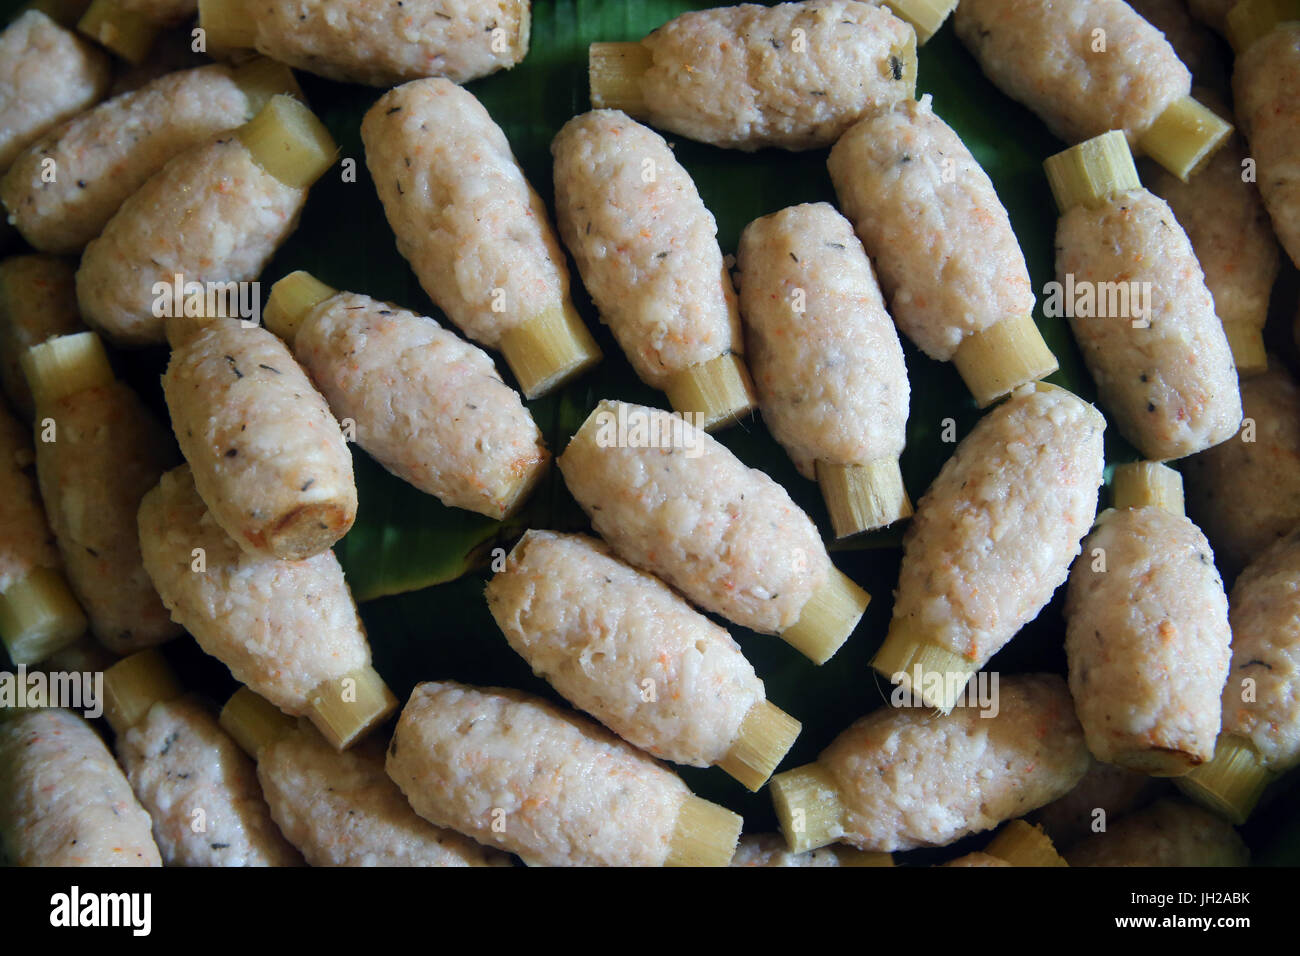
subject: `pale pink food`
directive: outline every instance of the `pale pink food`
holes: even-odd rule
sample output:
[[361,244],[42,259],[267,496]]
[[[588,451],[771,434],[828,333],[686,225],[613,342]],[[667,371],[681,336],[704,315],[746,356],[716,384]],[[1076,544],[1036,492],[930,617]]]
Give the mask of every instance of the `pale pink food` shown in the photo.
[[852,122],[913,95],[909,59],[914,62],[915,36],[912,28],[883,7],[849,0],[807,0],[770,6],[743,4],[685,13],[658,28],[641,42],[652,54],[652,65],[639,80],[648,122],[665,130],[723,147],[752,150],[768,146],[799,150],[829,146]]
[[1090,833],[1097,832],[1122,816],[1147,804],[1170,785],[1167,781],[1121,767],[1094,761],[1087,773],[1068,793],[1038,810],[1032,818],[1047,834],[1058,850],[1064,851]]
[[75,267],[65,260],[47,255],[19,255],[0,261],[0,381],[7,396],[25,420],[30,421],[34,410],[31,392],[21,365],[21,357],[28,348],[42,343],[52,336],[77,333],[84,330],[77,307],[74,281]]
[[931,358],[949,361],[965,338],[1007,319],[1029,316],[1035,303],[1025,260],[1007,214],[987,175],[955,132],[932,111],[928,95],[863,120],[844,133],[831,152],[827,164],[841,206],[879,272],[880,283],[899,329]]
[[144,717],[119,738],[117,749],[133,790],[152,818],[154,837],[166,866],[301,866],[301,857],[285,840],[273,822],[251,762],[202,704],[187,698],[156,702]]
[[152,838],[150,817],[135,799],[127,780],[97,733],[79,716],[63,709],[36,709],[9,715],[0,724],[0,842],[9,859],[18,866],[114,867],[161,866],[160,854]]
[[1202,808],[1178,800],[1161,800],[1148,808],[1135,812],[1108,826],[1104,832],[1095,833],[1078,843],[1066,856],[1069,866],[1090,867],[1114,867],[1127,866],[1150,867],[1242,867],[1248,864],[1249,850],[1230,824]]
[[1188,768],[1212,758],[1220,726],[1219,698],[1227,676],[1231,633],[1228,622],[1228,603],[1208,540],[1190,520],[1157,507],[1112,509],[1101,514],[1072,571],[1065,610],[1067,621],[1066,647],[1070,687],[1091,753],[1099,760],[1142,768],[1142,753],[1168,751],[1182,756]]
[[871,266],[849,222],[825,202],[791,207],[748,224],[741,237],[737,266],[748,345],[747,353],[766,425],[791,456],[801,474],[813,480],[816,460],[837,464],[864,464],[880,459],[897,460],[905,445],[910,392],[901,345],[884,303]]

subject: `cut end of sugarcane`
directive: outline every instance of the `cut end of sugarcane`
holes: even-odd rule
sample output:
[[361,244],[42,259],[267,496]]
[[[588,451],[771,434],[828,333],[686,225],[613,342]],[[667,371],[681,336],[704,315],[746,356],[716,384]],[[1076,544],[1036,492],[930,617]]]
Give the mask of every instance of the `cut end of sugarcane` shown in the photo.
[[895,618],[886,639],[872,661],[872,666],[880,673],[908,690],[914,699],[945,714],[949,713],[961,698],[968,680],[979,668],[980,664],[943,648],[917,639],[910,628]]
[[1184,182],[1201,169],[1231,135],[1233,126],[1189,95],[1174,102],[1161,113],[1138,141],[1141,150]]
[[499,503],[499,511],[488,513],[489,517],[505,520],[514,517],[528,500],[534,490],[547,472],[551,461],[550,452],[543,451],[542,455],[520,476]]
[[751,378],[740,356],[729,352],[688,368],[674,375],[665,385],[665,392],[673,409],[682,414],[707,431],[735,423],[753,411],[757,402]]
[[777,775],[772,778],[770,785],[775,810],[790,851],[796,853],[808,852],[830,844],[844,836],[844,808],[838,787],[826,769],[815,762]]
[[256,42],[256,31],[255,20],[249,15],[246,0],[198,0],[198,25],[205,31],[208,48],[230,49],[253,48]]
[[1078,205],[1094,208],[1102,207],[1115,195],[1142,188],[1127,139],[1122,132],[1112,130],[1045,159],[1044,166],[1054,198],[1061,214]]
[[1262,333],[1260,329],[1243,322],[1232,322],[1224,321],[1223,326],[1239,376],[1245,377],[1263,374],[1268,370],[1268,360]]
[[74,643],[86,630],[87,620],[61,573],[54,568],[38,567],[22,579],[11,584],[0,596],[0,637],[14,665],[29,665],[37,663]]
[[237,134],[255,162],[264,170],[287,186],[303,189],[310,187],[334,163],[337,148],[328,130],[309,108],[291,96],[275,94],[255,117],[238,130]]
[[1023,385],[1040,379],[1057,371],[1059,366],[1056,358],[1046,343],[1030,315],[1003,320],[962,340],[952,360],[980,408],[984,408]]
[[825,582],[813,592],[801,611],[798,621],[780,634],[781,638],[817,664],[823,664],[835,654],[855,629],[871,599],[868,593],[840,571],[832,568]]
[[1172,748],[1152,747],[1134,747],[1130,748],[1117,748],[1107,757],[1107,762],[1150,777],[1173,778],[1182,777],[1204,762],[1204,758],[1194,753]]
[[118,737],[141,721],[155,703],[180,697],[183,691],[172,670],[157,650],[148,649],[132,655],[113,665],[104,673],[104,715]]
[[751,790],[756,792],[764,785],[794,743],[801,729],[800,722],[764,699],[752,705],[742,721],[738,734],[726,756],[717,766]]
[[1237,825],[1245,824],[1274,775],[1265,765],[1252,742],[1241,736],[1229,733],[1220,737],[1213,759],[1176,780],[1175,784],[1183,793]]
[[891,854],[883,852],[864,851],[845,846],[836,846],[830,849],[835,856],[840,867],[891,867],[895,865]]
[[913,514],[912,504],[905,489],[898,459],[881,459],[865,464],[834,464],[820,460],[815,461],[815,471],[831,520],[836,538],[843,538],[866,531],[887,526]]
[[303,321],[311,310],[336,294],[336,290],[320,281],[306,271],[298,270],[287,275],[273,285],[263,315],[264,324],[272,332],[288,343],[292,343]]
[[229,699],[219,715],[219,724],[240,746],[248,755],[256,759],[258,754],[264,747],[297,731],[297,722],[248,688],[243,686]]
[[266,57],[257,57],[236,67],[233,72],[234,81],[248,99],[248,119],[253,118],[266,106],[275,95],[287,95],[303,101],[303,94],[290,68],[286,65]]
[[89,331],[72,335],[55,337],[28,349],[21,361],[36,407],[40,409],[67,396],[86,390],[113,384],[115,378],[101,341],[96,333]]
[[582,373],[599,362],[603,356],[595,341],[571,303],[566,302],[562,308],[549,310],[505,332],[500,339],[500,348],[526,399],[539,398]]
[[677,818],[664,865],[672,867],[727,867],[735,854],[743,822],[740,816],[721,806],[691,795],[684,802]]
[[1258,40],[1270,32],[1280,23],[1287,21],[1300,20],[1300,0],[1241,0],[1228,11],[1226,18],[1226,36],[1238,57]]
[[986,848],[984,852],[1019,867],[1067,867],[1067,862],[1057,851],[1053,843],[1041,827],[1019,820],[1013,820],[1002,829]]
[[592,108],[620,110],[635,118],[645,118],[646,104],[640,86],[641,76],[652,66],[653,58],[650,50],[638,42],[598,43],[589,45],[589,78]]
[[381,677],[373,668],[366,667],[339,678],[324,682],[314,690],[310,703],[310,718],[328,742],[337,750],[342,751],[356,742],[396,710],[398,702]]
[[949,15],[957,7],[957,0],[883,0],[884,5],[898,17],[911,25],[915,30],[918,43],[923,45],[938,31]]
[[1112,484],[1112,501],[1115,508],[1155,507],[1180,516],[1185,514],[1183,482],[1179,472],[1159,462],[1142,461],[1115,467]]
[[78,31],[94,40],[115,54],[133,64],[138,65],[145,59],[160,29],[158,24],[139,13],[124,9],[114,0],[94,0],[76,25]]

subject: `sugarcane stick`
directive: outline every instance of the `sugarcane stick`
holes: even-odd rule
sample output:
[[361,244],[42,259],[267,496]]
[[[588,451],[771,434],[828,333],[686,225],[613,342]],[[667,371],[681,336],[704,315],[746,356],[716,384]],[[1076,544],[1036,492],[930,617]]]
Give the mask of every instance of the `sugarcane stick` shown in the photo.
[[111,384],[116,380],[99,337],[92,331],[72,335],[58,336],[28,350],[21,360],[38,410],[64,397],[85,390]]
[[639,79],[650,67],[653,61],[652,53],[639,42],[597,42],[589,46],[589,78],[591,103],[594,108],[620,110],[635,118],[644,118],[646,114],[645,101],[640,89]]
[[781,638],[818,664],[826,663],[851,635],[871,599],[868,593],[840,571],[833,569],[824,584],[811,595],[795,624],[780,633]]
[[1300,20],[1300,0],[1241,0],[1228,12],[1226,25],[1228,38],[1235,52],[1240,55],[1254,43],[1282,22]]
[[1051,189],[1059,210],[1063,213],[1077,205],[1098,208],[1104,205],[1115,195],[1142,187],[1127,141],[1120,131],[1110,131],[1050,157],[1043,163]]
[[86,630],[87,620],[61,572],[54,568],[38,567],[24,578],[12,584],[0,594],[0,637],[13,663],[27,665],[37,663],[71,644]]
[[756,405],[752,380],[740,357],[736,353],[729,352],[709,361],[697,364],[680,372],[667,383],[665,391],[674,410],[694,417],[701,427],[710,430],[750,414]]
[[964,339],[953,356],[953,362],[980,408],[984,408],[1021,385],[1038,380],[1057,371],[1059,364],[1030,316],[1026,315],[1001,321]]
[[834,842],[844,834],[844,807],[836,784],[828,772],[817,764],[813,763],[779,774],[772,778],[770,786],[777,815],[790,850],[796,853],[811,851]]
[[1114,473],[1112,487],[1113,506],[1117,508],[1157,507],[1177,515],[1185,515],[1182,477],[1180,473],[1160,463],[1146,461],[1117,466]]
[[230,698],[220,712],[219,724],[241,747],[253,759],[263,747],[296,731],[297,722],[246,687],[241,687]]
[[94,0],[77,23],[77,29],[135,66],[145,59],[160,29],[158,25],[139,13],[124,9],[114,0]]
[[760,701],[753,705],[742,722],[737,737],[728,753],[718,766],[752,791],[757,791],[767,782],[776,766],[789,750],[800,730],[801,723],[768,701]]
[[913,514],[913,507],[904,485],[897,459],[881,459],[867,464],[834,464],[819,460],[815,464],[817,479],[829,512],[836,537],[842,538],[867,530],[886,526]]
[[397,709],[398,702],[381,677],[373,668],[367,667],[321,684],[312,695],[310,703],[312,721],[326,739],[338,750],[343,750],[384,720]]
[[545,394],[563,382],[577,376],[600,361],[602,353],[571,303],[566,302],[563,308],[544,312],[504,332],[501,337],[500,348],[525,397],[530,399]]
[[250,48],[254,45],[256,34],[254,23],[244,0],[198,0],[198,26],[205,31],[208,43],[211,47],[225,50]]
[[1218,741],[1213,759],[1174,781],[1176,786],[1186,794],[1238,825],[1244,824],[1251,815],[1264,791],[1277,775],[1267,768],[1251,740],[1233,733],[1224,733]]
[[132,655],[114,664],[104,673],[104,716],[119,737],[142,720],[154,704],[180,697],[184,692],[171,669],[158,651],[151,648]]
[[333,163],[338,149],[327,129],[307,106],[287,95],[275,94],[254,118],[238,130],[237,135],[257,164],[286,185],[297,188],[310,187]]
[[1030,824],[1022,820],[1013,820],[1006,825],[983,851],[1015,866],[1028,867],[1064,867],[1068,865],[1065,860],[1056,850],[1051,840],[1039,826]]
[[1174,102],[1161,113],[1138,141],[1140,148],[1181,180],[1186,181],[1197,172],[1226,141],[1232,132],[1232,126],[1189,95]]
[[273,285],[263,315],[263,321],[268,329],[292,345],[298,329],[308,312],[317,305],[336,294],[336,290],[320,281],[307,272],[300,270],[289,274]]

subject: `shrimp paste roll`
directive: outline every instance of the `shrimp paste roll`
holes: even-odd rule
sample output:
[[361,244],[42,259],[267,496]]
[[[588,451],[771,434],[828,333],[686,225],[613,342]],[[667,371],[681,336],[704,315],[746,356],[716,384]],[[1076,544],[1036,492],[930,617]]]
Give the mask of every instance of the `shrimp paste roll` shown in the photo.
[[626,740],[657,757],[692,766],[718,766],[753,791],[759,789],[792,746],[801,724],[765,699],[764,686],[734,640],[657,579],[618,560],[604,544],[585,536],[528,530],[486,589],[489,608],[512,648],[574,705],[586,711]]
[[703,430],[666,411],[606,400],[598,404],[557,461],[569,490],[591,519],[592,526],[623,560],[663,579],[696,605],[759,633],[776,634],[818,664],[827,661],[851,634],[871,597],[833,566],[813,522],[768,475],[748,467]]
[[307,107],[287,95],[274,95],[249,123],[173,157],[126,200],[84,252],[77,275],[78,299],[84,319],[120,344],[139,345],[164,342],[164,305],[179,298],[192,315],[197,298],[176,287],[196,283],[205,290],[204,304],[222,294],[227,312],[240,283],[255,280],[285,238],[294,231],[310,187],[334,161],[335,146],[327,130]]
[[1249,850],[1235,830],[1222,820],[1200,808],[1179,800],[1165,799],[1132,814],[1081,841],[1066,854],[1069,865],[1075,867],[1243,867],[1249,864]]
[[361,127],[367,162],[401,255],[407,259],[426,293],[464,335],[486,348],[502,352],[526,399],[539,397],[598,363],[602,355],[572,303],[565,255],[548,219],[545,205],[525,178],[505,135],[473,94],[444,79],[416,80],[386,92],[366,114]]
[[136,514],[143,496],[177,460],[170,437],[132,389],[115,379],[101,342],[92,331],[54,338],[28,350],[22,361],[35,399],[37,439],[35,443],[38,485],[73,593],[85,611],[95,638],[115,654],[128,654],[176,637],[182,629],[171,620],[144,567],[136,527]]
[[[1100,514],[1071,572],[1065,610],[1067,628],[1065,644],[1071,693],[1092,754],[1099,760],[1156,776],[1178,776],[1211,759],[1220,725],[1220,698],[1227,675],[1231,640],[1227,600],[1208,540],[1181,511],[1142,503],[1125,489],[1116,495],[1115,507]],[[1178,473],[1158,465],[1171,477]]]
[[827,203],[793,206],[750,223],[742,233],[737,263],[750,358],[765,422],[790,455],[802,476],[819,481],[838,538],[889,524],[913,513],[897,462],[905,446],[910,390],[901,346],[870,264],[849,222]]
[[1051,157],[1043,164],[1061,213],[1056,232],[1056,270],[1060,295],[1087,366],[1097,384],[1102,405],[1111,412],[1121,433],[1147,458],[1157,461],[1184,457],[1227,440],[1241,424],[1242,412],[1234,358],[1195,252],[1169,205],[1142,187],[1124,137],[1115,130]]
[[926,707],[881,707],[843,731],[815,762],[774,776],[770,787],[782,829],[792,852],[804,852],[839,840],[861,850],[884,852],[945,845],[1022,815],[1065,794],[1082,778],[1091,762],[1064,680],[1054,675],[1002,676],[991,712],[965,705],[937,717]]
[[291,719],[245,687],[233,694],[221,712],[221,724],[256,761],[256,773],[274,820],[311,866],[416,866],[449,867],[510,865],[507,856],[483,847],[460,834],[434,826],[416,814],[385,770],[383,745],[372,738],[343,753],[336,752],[312,726]]
[[110,60],[103,52],[38,10],[30,9],[17,16],[0,34],[0,172],[6,171],[22,150],[47,131],[98,102],[108,91],[111,80]]
[[173,349],[162,384],[177,441],[192,470],[195,484],[213,517],[239,547],[253,555],[297,560],[326,551],[351,528],[357,512],[357,495],[350,452],[337,419],[282,340],[268,330],[228,318],[204,319],[178,317],[167,320],[166,330]]
[[85,330],[77,308],[75,292],[75,267],[66,260],[46,255],[20,255],[0,260],[0,385],[24,421],[30,424],[34,411],[32,396],[21,365],[21,358],[29,348],[57,335],[68,335]]
[[1266,786],[1280,774],[1300,764],[1300,533],[1294,532],[1265,550],[1238,578],[1231,593],[1232,653],[1228,679],[1223,689],[1223,732],[1212,760],[1176,782],[1184,792],[1237,823],[1245,823]]
[[1032,817],[1058,848],[1068,849],[1089,833],[1102,831],[1113,821],[1149,803],[1169,787],[1168,779],[1153,777],[1111,764],[1094,761],[1087,773],[1069,793],[1038,810]]
[[1300,120],[1300,4],[1289,2],[1242,0],[1229,17],[1229,32],[1237,53],[1232,80],[1235,109],[1252,156],[1256,160],[1259,191],[1270,216],[1274,230],[1293,263],[1300,264],[1300,147],[1297,143]]
[[387,754],[386,769],[417,813],[437,826],[449,827],[483,842],[516,853],[530,864],[553,866],[725,866],[732,860],[742,824],[740,816],[695,796],[674,773],[593,722],[525,693],[495,688],[476,688],[447,681],[417,684],[400,717]]
[[64,709],[0,709],[0,849],[17,866],[65,867],[161,867],[160,853],[152,838],[150,817],[133,796],[129,783],[98,734],[82,717]]
[[446,504],[502,519],[516,513],[545,472],[550,460],[541,433],[518,393],[503,382],[488,354],[427,318],[360,294],[336,291],[304,272],[295,272],[274,284],[264,317],[267,327],[285,339],[338,418],[354,421],[356,442],[395,475]]
[[205,706],[184,694],[173,673],[155,649],[140,652],[115,664],[104,674],[105,714],[117,737],[116,749],[133,791],[152,818],[154,836],[165,866],[301,866],[302,858],[286,841],[274,823],[259,786],[253,764]]
[[1268,368],[1262,332],[1268,315],[1270,297],[1279,269],[1278,244],[1255,182],[1246,180],[1247,153],[1243,140],[1235,134],[1196,176],[1186,183],[1159,167],[1141,170],[1150,190],[1169,204],[1193,247],[1232,352],[1239,376],[1258,374]]
[[1032,320],[1034,297],[1025,260],[1007,215],[988,177],[957,134],[932,111],[929,95],[853,125],[834,146],[827,163],[839,202],[879,271],[880,281],[900,330],[933,360],[952,361],[982,408],[1019,386],[1053,373],[1059,365]]
[[955,30],[995,86],[1036,113],[1057,137],[1072,145],[1114,129],[1124,135],[1129,145],[1151,157],[1179,178],[1187,181],[1223,144],[1233,128],[1191,96],[1191,74],[1162,33],[1121,0],[963,0],[954,17]]
[[1207,533],[1226,578],[1232,578],[1263,551],[1300,524],[1300,398],[1300,389],[1282,364],[1274,360],[1265,374],[1242,380],[1243,425],[1235,436],[1185,461],[1184,468],[1189,514]]
[[0,182],[0,198],[13,224],[33,247],[52,253],[75,254],[99,234],[121,205],[171,158],[251,119],[273,94],[294,92],[297,87],[288,67],[259,59],[235,68],[219,64],[168,73],[138,89],[106,101],[61,126],[29,147],[13,164]]
[[791,853],[783,836],[778,833],[744,834],[740,840],[730,867],[774,868],[779,867],[802,867],[893,866],[892,856],[887,853],[873,853],[858,851],[846,846],[832,846],[801,853]]
[[32,665],[72,644],[86,631],[87,619],[68,587],[63,568],[30,468],[35,456],[30,435],[4,409],[0,407],[0,638],[13,664]]
[[[619,110],[659,128],[713,145],[750,151],[768,146],[800,151],[830,146],[854,121],[915,96],[917,33],[883,6],[848,0],[808,0],[765,6],[750,3],[683,13],[635,43],[593,43],[588,54],[592,107]],[[923,6],[913,0],[905,0],[897,6]]]
[[958,446],[920,502],[903,542],[904,551],[889,634],[872,662],[874,668],[930,705],[946,712],[958,701],[968,680],[1026,624],[1035,619],[1064,580],[1095,515],[1104,466],[1103,445],[1104,418],[1095,408],[1064,389],[1042,384],[1026,386],[982,418]]
[[736,297],[716,237],[716,221],[703,203],[692,180],[661,136],[614,110],[594,110],[570,120],[552,142],[558,229],[574,257],[585,285],[642,382],[665,391],[674,410],[694,416],[705,429],[730,424],[753,409],[755,402],[750,376],[739,354],[744,351]]
[[188,465],[167,472],[139,506],[139,538],[146,566],[174,619],[190,632],[203,650],[227,665],[233,676],[290,715],[308,717],[335,749],[344,750],[380,723],[396,708],[396,700],[372,665],[369,645],[341,568],[332,550],[294,562],[245,553],[216,523],[198,493]]
[[423,77],[444,77],[455,83],[464,83],[519,64],[528,53],[531,25],[529,0],[404,0],[400,3],[376,3],[371,0],[199,0],[199,24],[208,31],[209,43],[226,48],[252,48],[280,62],[336,80],[386,88]]

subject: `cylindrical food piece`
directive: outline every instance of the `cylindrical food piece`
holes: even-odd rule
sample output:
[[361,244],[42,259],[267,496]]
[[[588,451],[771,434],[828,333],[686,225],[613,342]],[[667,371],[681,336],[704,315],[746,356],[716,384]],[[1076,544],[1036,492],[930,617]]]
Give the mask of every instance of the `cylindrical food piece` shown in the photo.
[[0,172],[6,170],[22,150],[52,127],[94,104],[106,94],[111,80],[110,61],[105,54],[37,10],[26,10],[0,33]]
[[146,495],[139,510],[139,537],[146,567],[171,613],[208,653],[222,661],[238,679],[290,715],[307,715],[336,749],[343,749],[385,719],[397,703],[372,667],[369,646],[339,563],[331,550],[299,562],[254,556],[240,549],[215,522],[198,493],[188,465],[165,473],[157,487]]
[[1191,98],[1191,74],[1162,34],[1122,0],[968,0],[960,4],[953,21],[958,35],[979,62],[984,72],[1005,94],[1031,108],[1057,137],[1075,144],[1111,130],[1121,131],[1133,149],[1141,149],[1184,181],[1204,163],[1229,135],[1232,127]]
[[779,833],[764,833],[743,835],[730,865],[734,867],[834,867],[857,866],[893,866],[892,857],[886,853],[867,853],[843,846],[825,847],[802,853],[791,853],[784,838]]
[[15,665],[31,665],[66,647],[84,633],[87,619],[69,590],[63,574],[62,564],[29,468],[35,458],[30,436],[4,409],[0,407],[0,639]]
[[853,631],[870,597],[833,566],[815,526],[776,481],[744,464],[707,433],[669,412],[609,400],[599,403],[557,461],[569,489],[591,519],[592,526],[624,560],[665,580],[697,605],[760,633],[777,634],[819,664],[829,659]]
[[357,501],[351,455],[341,429],[324,397],[316,390],[283,341],[263,327],[248,327],[231,318],[204,320],[180,317],[167,320],[167,331],[173,350],[162,384],[177,441],[194,474],[194,482],[214,519],[240,547],[251,554],[297,560],[325,552],[350,529],[356,517]]
[[1293,263],[1300,263],[1300,151],[1296,141],[1300,116],[1300,22],[1284,22],[1244,49],[1239,49],[1232,80],[1236,113],[1256,164],[1259,190],[1277,236]]
[[1270,296],[1278,271],[1278,245],[1254,180],[1246,180],[1247,153],[1240,139],[1234,136],[1190,182],[1184,182],[1161,168],[1143,169],[1151,191],[1167,202],[1185,231],[1204,273],[1205,282],[1213,298],[1215,311],[1222,324],[1240,376],[1263,372],[1267,366],[1262,333],[1267,318]]
[[92,331],[54,338],[29,350],[22,360],[35,398],[37,419],[36,464],[40,491],[73,591],[88,615],[94,635],[117,655],[130,653],[175,637],[181,630],[170,618],[143,566],[135,519],[142,497],[176,461],[169,435],[130,388],[114,379],[101,343]]
[[716,237],[716,220],[701,201],[693,181],[662,137],[616,110],[596,110],[570,120],[552,142],[558,227],[595,303],[641,380],[666,392],[675,411],[696,415],[706,429],[732,422],[751,411],[755,402],[747,370],[736,353],[743,352],[737,301]]
[[1227,676],[1231,637],[1227,601],[1208,540],[1188,518],[1157,507],[1120,507],[1102,512],[1071,572],[1065,611],[1067,622],[1066,646],[1070,688],[1090,751],[1099,760],[1158,776],[1178,776],[1211,758],[1220,723],[1220,696]]
[[904,538],[904,552],[889,634],[873,662],[874,668],[944,712],[953,707],[968,679],[1040,612],[1066,577],[1095,514],[1104,465],[1104,418],[1095,408],[1063,389],[1040,384],[1024,387],[982,419],[959,445],[921,501]]
[[529,695],[497,688],[480,689],[449,682],[417,684],[401,715],[388,751],[386,769],[418,814],[438,826],[445,826],[522,856],[528,863],[555,866],[726,866],[734,853],[743,820],[724,808],[695,797],[675,774],[596,724]]
[[1265,786],[1276,776],[1300,763],[1300,533],[1292,533],[1263,552],[1238,578],[1230,595],[1233,636],[1231,665],[1223,693],[1223,734],[1212,762],[1177,782],[1188,794],[1240,824],[1249,817]]
[[1168,782],[1118,766],[1094,761],[1087,773],[1070,792],[1037,811],[1033,817],[1058,848],[1067,849],[1092,832],[1100,832],[1120,817],[1147,804],[1168,787]]
[[416,814],[385,770],[383,744],[371,739],[344,753],[337,753],[310,725],[296,724],[244,687],[224,706],[221,718],[257,762],[257,775],[275,821],[312,866],[420,866],[445,867],[509,865],[507,858],[455,832],[435,827]]
[[1204,529],[1214,548],[1225,578],[1230,579],[1271,544],[1300,524],[1300,390],[1280,362],[1272,361],[1268,373],[1241,381],[1244,416],[1239,434],[1186,461],[1184,471],[1189,515]]
[[992,713],[975,706],[962,706],[936,718],[925,706],[879,708],[842,732],[814,763],[778,775],[772,779],[773,799],[790,849],[798,853],[838,840],[864,850],[890,852],[925,846],[941,846],[1019,816],[1064,795],[1083,777],[1091,761],[1064,680],[1054,675],[1002,676],[991,697]]
[[124,8],[119,0],[91,0],[90,4],[76,25],[78,31],[94,40],[132,65],[139,65],[146,60],[161,28],[160,24],[139,13]]
[[741,237],[737,263],[749,354],[765,422],[805,477],[820,481],[837,537],[887,525],[912,513],[897,462],[905,446],[910,392],[902,350],[869,261],[849,222],[827,203],[791,207],[748,224]]
[[847,131],[832,150],[827,164],[841,205],[879,271],[880,281],[900,329],[926,354],[939,361],[953,361],[982,407],[1023,384],[1056,371],[1057,363],[1032,322],[1034,298],[1024,257],[1005,211],[988,177],[954,131],[932,112],[928,95],[917,102],[902,103],[889,112],[865,119]]
[[44,255],[21,255],[0,261],[0,385],[26,422],[31,422],[34,409],[30,388],[21,367],[21,358],[28,348],[42,343],[52,336],[70,334],[84,330],[77,308],[73,265],[62,259]]
[[1154,460],[1181,458],[1225,441],[1240,425],[1242,413],[1234,358],[1193,248],[1169,205],[1142,187],[1123,138],[1114,131],[1049,158],[1045,165],[1061,214],[1056,233],[1056,284],[1049,303],[1066,314],[1104,405],[1113,413],[1119,431],[1147,457]]
[[800,151],[828,146],[858,119],[914,97],[916,74],[916,33],[884,7],[848,0],[805,0],[768,7],[750,3],[685,13],[658,28],[639,43],[598,43],[591,46],[589,65],[593,107],[620,109],[659,128],[722,147],[751,150],[772,146]]
[[0,198],[13,223],[33,247],[52,253],[75,253],[98,235],[123,202],[173,157],[251,119],[271,95],[296,88],[288,68],[260,59],[237,69],[217,64],[166,74],[139,89],[107,101],[71,120],[29,147],[13,164],[0,182]]
[[63,709],[30,709],[0,718],[0,842],[10,861],[20,866],[124,867],[161,865],[159,851],[152,838],[150,817],[137,802],[126,779],[101,739],[84,719]]
[[336,80],[387,87],[424,77],[442,77],[459,84],[517,65],[528,53],[530,32],[530,0],[405,0],[401,3],[375,3],[371,0],[199,0],[200,25],[208,31],[209,43],[223,47],[251,47],[278,61]]
[[727,631],[702,616],[659,580],[616,559],[602,543],[585,536],[529,530],[507,558],[505,568],[492,579],[486,591],[489,608],[512,648],[574,705],[590,713],[623,738],[655,756],[691,766],[717,765],[754,791],[762,786],[793,743],[800,723],[765,700],[764,685]]
[[527,182],[502,131],[476,97],[447,80],[430,79],[411,82],[386,93],[367,113],[361,126],[367,162],[401,255],[408,260],[426,293],[466,336],[488,348],[502,351],[526,398],[537,398],[600,361],[600,352],[572,304],[563,250],[548,220],[544,203]]
[[990,842],[984,852],[1013,866],[1032,867],[1064,867],[1068,864],[1057,851],[1050,837],[1038,826],[1022,820],[1012,820]]
[[122,344],[146,344],[164,341],[164,316],[178,314],[177,303],[188,314],[233,314],[250,296],[240,285],[256,278],[282,242],[295,228],[310,185],[333,163],[335,147],[323,125],[305,106],[288,96],[275,95],[250,123],[173,157],[126,200],[84,252],[77,275],[77,296],[84,318]]
[[1148,808],[1131,814],[1077,844],[1066,856],[1071,867],[1108,867],[1127,866],[1150,867],[1242,867],[1248,864],[1249,850],[1232,827],[1214,815],[1183,801],[1162,799]]
[[546,470],[550,457],[536,423],[516,392],[502,381],[489,355],[427,318],[360,294],[338,292],[297,271],[274,285],[265,315],[267,326],[284,337],[337,416],[355,421],[357,443],[395,475],[448,505],[503,519],[517,511]]
[[119,662],[104,675],[105,693],[118,707],[105,710],[117,736],[117,750],[134,793],[152,817],[154,839],[167,866],[299,866],[303,860],[278,831],[259,787],[253,765],[204,705],[179,695],[180,689],[157,651],[148,650]]

